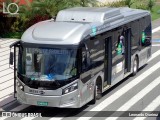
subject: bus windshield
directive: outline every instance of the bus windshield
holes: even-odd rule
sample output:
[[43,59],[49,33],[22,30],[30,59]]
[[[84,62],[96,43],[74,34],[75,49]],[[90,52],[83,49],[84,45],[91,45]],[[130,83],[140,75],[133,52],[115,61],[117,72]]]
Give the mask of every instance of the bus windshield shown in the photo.
[[54,48],[56,49],[40,48],[23,48],[23,50],[22,54],[19,55],[18,66],[18,72],[24,77],[26,77],[34,81],[46,81],[63,80],[68,79],[73,77],[77,75],[76,59],[76,55],[77,53],[75,49],[60,49]]

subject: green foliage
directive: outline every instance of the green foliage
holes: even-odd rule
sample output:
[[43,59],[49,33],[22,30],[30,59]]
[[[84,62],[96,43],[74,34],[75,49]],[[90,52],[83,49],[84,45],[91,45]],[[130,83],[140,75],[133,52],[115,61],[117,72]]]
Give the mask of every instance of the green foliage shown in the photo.
[[28,7],[24,6],[20,6],[20,12],[19,10],[20,16],[20,17],[25,23],[29,23],[25,25],[26,27],[24,28],[27,28],[32,25],[40,21],[48,19],[54,17],[52,16],[56,16],[58,12],[59,11],[63,9],[74,7],[85,6],[92,6],[96,4],[96,0],[34,0]]
[[132,4],[134,4],[135,0],[121,0],[119,1],[111,2],[107,2],[100,5],[100,7],[108,6],[111,7],[122,7],[126,6],[131,7]]
[[23,32],[26,28],[26,24],[27,26],[28,19],[24,18],[24,16],[20,16],[22,17],[18,16],[15,21],[15,23],[14,21],[12,25],[11,26],[11,31],[14,32]]
[[10,32],[3,34],[2,37],[5,38],[13,38],[20,39],[23,33],[24,32]]
[[155,0],[148,0],[147,8],[151,11],[152,11],[152,9],[155,4]]
[[96,0],[34,0],[29,7],[23,6],[20,7],[20,11],[21,15],[25,15],[26,17],[30,19],[30,18],[34,18],[34,16],[39,15],[46,15],[50,17],[56,16],[58,12],[59,11],[63,9],[74,7],[83,6],[95,5],[96,4]]
[[[31,4],[28,0],[24,0],[27,2],[27,5],[19,5],[19,16],[14,17],[10,16],[9,19],[7,16],[6,18],[4,17],[0,18],[1,21],[0,24],[0,32],[5,38],[5,36],[10,37],[16,37],[16,38],[20,37],[20,34],[18,33],[23,33],[27,28],[40,21],[41,21],[52,18],[52,17],[57,15],[58,11],[62,10],[63,9],[74,7],[87,6],[96,6],[96,0],[33,0]],[[8,4],[14,2],[11,0],[5,0],[5,4],[8,5]],[[11,12],[15,12],[15,6],[14,6],[12,7],[11,8]],[[15,0],[17,1],[16,3],[18,4],[20,0]],[[2,3],[0,3],[0,8],[2,8]],[[7,24],[6,22],[7,20]]]
[[0,0],[0,15],[3,15],[3,2]]
[[157,5],[153,6],[151,13],[152,17],[152,21],[153,20],[160,18],[159,9],[160,11],[160,5]]
[[121,7],[125,6],[125,2],[123,1],[118,1],[116,2],[108,2],[98,5],[101,7],[106,7],[104,6],[111,7]]
[[135,2],[133,0],[124,0],[125,5],[127,5],[130,9],[131,5]]
[[136,4],[136,8],[139,9],[148,10],[152,11],[152,9],[155,4],[155,0],[148,0],[140,1],[142,0],[137,0]]
[[11,28],[12,25],[16,18],[14,17],[10,17],[0,16],[0,36],[2,36],[2,35],[12,31]]
[[95,0],[79,0],[80,5],[79,3],[79,5],[83,7],[92,6],[97,6],[97,1]]
[[136,5],[136,9],[140,9],[147,10],[147,6],[145,4],[139,3],[141,4]]
[[160,14],[160,10],[159,11],[158,9],[157,14]]
[[[20,10],[19,12],[19,16],[13,17],[3,17],[1,16],[2,10],[0,12],[0,33],[3,34],[4,37],[13,37],[20,38],[21,34],[29,27],[37,22],[52,18],[52,17],[57,15],[58,11],[68,8],[74,7],[78,7],[82,6],[85,7],[90,6],[90,7],[99,5],[97,4],[97,0],[33,0],[33,2],[31,4],[28,0],[24,0],[27,1],[27,5],[23,5],[19,6]],[[126,6],[139,9],[150,10],[152,13],[152,18],[155,19],[159,17],[160,17],[158,10],[160,10],[160,7],[159,9],[155,7],[154,8],[155,2],[155,0],[119,0],[121,1],[107,3],[107,2],[98,6],[100,7],[106,7],[104,6],[113,7],[122,7]],[[11,0],[5,0],[6,5],[7,5],[13,1]],[[10,10],[14,12],[15,10],[14,5]],[[2,3],[0,3],[0,8],[2,8]],[[20,0],[16,0],[18,5],[18,1]]]

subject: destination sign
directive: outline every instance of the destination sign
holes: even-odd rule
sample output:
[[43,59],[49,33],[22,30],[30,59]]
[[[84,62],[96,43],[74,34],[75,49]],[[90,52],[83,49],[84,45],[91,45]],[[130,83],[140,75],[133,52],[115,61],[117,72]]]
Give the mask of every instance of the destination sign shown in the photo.
[[55,49],[46,49],[32,48],[27,48],[27,53],[32,53],[32,54],[36,53],[41,54],[55,54],[68,55],[70,54],[69,50],[65,50]]

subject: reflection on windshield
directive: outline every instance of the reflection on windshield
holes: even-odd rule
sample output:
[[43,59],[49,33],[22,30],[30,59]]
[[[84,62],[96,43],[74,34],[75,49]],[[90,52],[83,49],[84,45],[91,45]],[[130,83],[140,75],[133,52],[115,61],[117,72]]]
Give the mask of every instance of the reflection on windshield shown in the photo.
[[23,51],[22,58],[22,62],[20,66],[21,68],[19,72],[20,73],[24,76],[25,76],[32,79],[31,80],[49,81],[56,80],[62,80],[70,78],[77,75],[76,60],[76,52],[75,50],[61,49],[48,49],[30,48],[25,48]]

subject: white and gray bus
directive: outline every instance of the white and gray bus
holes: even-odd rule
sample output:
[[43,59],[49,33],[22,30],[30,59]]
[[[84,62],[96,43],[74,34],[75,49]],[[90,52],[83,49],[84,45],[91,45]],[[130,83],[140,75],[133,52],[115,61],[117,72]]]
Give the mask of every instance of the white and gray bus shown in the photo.
[[[9,48],[14,48],[14,52],[10,52],[10,64],[14,66],[14,92],[16,98],[20,103],[39,106],[47,106],[65,108],[78,108],[88,103],[88,102],[95,103],[97,99],[101,98],[102,93],[129,75],[135,75],[140,67],[144,66],[147,62],[151,55],[151,40],[152,36],[151,29],[151,17],[149,11],[126,8],[108,8],[104,7],[100,8],[79,7],[77,8],[73,8],[60,11],[55,19],[40,22],[32,26],[27,30],[24,33],[20,41],[13,43]],[[19,57],[16,59],[16,54]]]

